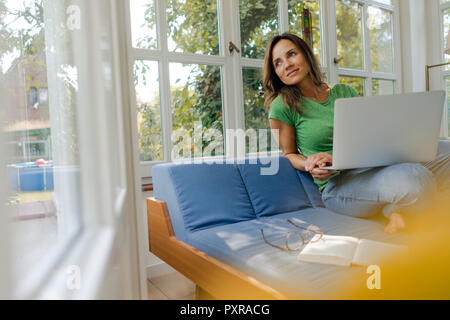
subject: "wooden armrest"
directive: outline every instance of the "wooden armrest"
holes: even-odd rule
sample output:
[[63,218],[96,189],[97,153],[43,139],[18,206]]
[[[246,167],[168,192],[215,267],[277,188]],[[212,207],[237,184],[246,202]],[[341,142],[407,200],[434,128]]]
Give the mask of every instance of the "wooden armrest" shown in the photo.
[[155,198],[147,198],[147,207],[149,242],[150,251],[178,271],[191,280],[209,294],[218,299],[289,299],[288,296],[272,288],[266,284],[211,256],[180,240],[175,237],[170,217],[166,203]]

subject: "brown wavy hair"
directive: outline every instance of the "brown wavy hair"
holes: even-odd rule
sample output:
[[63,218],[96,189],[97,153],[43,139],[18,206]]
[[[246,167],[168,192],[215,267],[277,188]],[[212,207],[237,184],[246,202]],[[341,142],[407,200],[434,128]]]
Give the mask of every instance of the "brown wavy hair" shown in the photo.
[[299,111],[297,112],[302,113],[301,104],[302,96],[299,88],[295,85],[287,85],[282,82],[276,73],[273,63],[273,49],[279,41],[285,39],[293,42],[303,55],[310,68],[310,75],[315,85],[319,88],[324,82],[324,77],[320,69],[320,66],[311,49],[305,41],[293,34],[287,33],[283,33],[272,38],[267,45],[264,62],[263,77],[264,99],[265,99],[264,106],[268,110],[274,99],[281,95],[283,102],[289,109]]

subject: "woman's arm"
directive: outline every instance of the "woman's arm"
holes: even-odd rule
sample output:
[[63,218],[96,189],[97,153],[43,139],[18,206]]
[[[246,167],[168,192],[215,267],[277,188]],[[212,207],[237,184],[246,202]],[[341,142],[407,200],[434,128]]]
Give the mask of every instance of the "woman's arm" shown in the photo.
[[269,119],[271,128],[273,131],[278,129],[278,135],[273,133],[273,136],[278,137],[278,143],[284,155],[291,163],[293,167],[299,170],[309,172],[315,178],[319,180],[325,180],[336,171],[330,170],[321,170],[315,166],[324,166],[328,163],[332,163],[332,156],[327,153],[319,153],[306,158],[298,152],[296,142],[295,131],[295,127],[289,125],[277,119]]
[[274,137],[278,137],[278,143],[284,156],[290,161],[293,167],[299,170],[308,171],[305,169],[306,163],[306,158],[298,152],[296,143],[295,132],[295,128],[287,124],[280,120],[273,119],[269,119],[272,131],[278,130],[278,134],[273,134]]

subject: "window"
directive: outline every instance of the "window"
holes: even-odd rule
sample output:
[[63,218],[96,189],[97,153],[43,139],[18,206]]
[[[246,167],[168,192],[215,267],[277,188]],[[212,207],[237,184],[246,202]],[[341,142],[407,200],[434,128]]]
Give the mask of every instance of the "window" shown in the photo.
[[[64,46],[47,37],[45,32],[46,20],[51,19],[48,14],[48,2],[40,0],[5,1],[0,11],[0,22],[7,38],[6,49],[2,54],[2,82],[6,123],[4,130],[10,153],[8,159],[8,204],[10,208],[13,252],[12,270],[14,282],[19,282],[34,271],[38,261],[44,261],[49,257],[48,253],[64,246],[79,230],[81,226],[80,206],[68,204],[69,199],[74,204],[80,201],[79,172],[79,153],[76,109],[75,88],[62,78],[46,72],[53,68],[58,74],[64,74],[63,66],[75,63],[68,57],[59,57],[59,62],[44,49],[51,44],[67,52],[73,49],[68,45]],[[62,89],[51,87],[54,101],[49,110],[47,86],[53,81]],[[66,29],[61,35],[70,43],[71,35]],[[56,105],[56,99],[60,99],[63,109]],[[70,169],[74,174],[69,174]]]
[[395,22],[397,13],[393,1],[386,0],[382,1],[365,1],[336,0],[336,22],[337,44],[337,57],[341,59],[339,63],[337,72],[340,83],[346,83],[354,87],[360,95],[373,95],[392,94],[397,91],[398,74],[397,49],[395,38],[398,33],[398,28]]
[[[130,29],[129,34],[129,45],[135,94],[131,98],[135,101],[139,136],[140,158],[143,164],[143,176],[151,176],[151,164],[160,161],[233,154],[225,133],[225,129],[244,129],[250,135],[252,131],[267,130],[259,145],[246,144],[245,153],[278,150],[278,146],[272,146],[269,123],[264,105],[262,86],[262,67],[267,41],[275,35],[287,30],[302,35],[301,16],[303,8],[309,8],[313,15],[314,51],[320,56],[322,52],[319,1],[286,1],[212,0],[205,1],[197,0],[129,0]],[[228,48],[231,41],[241,53],[230,53]],[[236,28],[228,28],[231,23]]]
[[[442,54],[443,50],[447,45],[447,35],[450,31],[450,2],[448,1],[441,0],[439,9],[440,11],[441,23],[440,28],[441,30],[440,35],[441,49],[440,54],[445,62],[450,62],[450,55],[446,54]],[[448,138],[450,130],[450,86],[450,68],[447,64],[442,72],[443,86],[447,93],[447,108],[444,113],[444,116],[446,124],[443,131],[443,136]]]
[[[313,50],[329,83],[345,82],[353,86],[362,95],[392,94],[398,90],[399,72],[397,35],[398,31],[396,1],[300,0],[259,1],[241,0],[129,0],[129,37],[130,73],[134,80],[134,90],[131,99],[136,107],[137,122],[143,177],[150,177],[152,163],[209,156],[234,155],[241,156],[255,152],[278,151],[278,146],[273,144],[262,91],[262,71],[264,54],[268,40],[275,35],[288,31],[303,37],[303,11],[308,8],[311,15]],[[241,129],[248,133],[244,154],[231,150],[234,145],[225,132],[231,129]],[[250,144],[249,136],[258,131],[267,138],[267,144]],[[338,66],[332,62],[335,57],[344,57]],[[229,51],[230,41],[238,50]],[[330,35],[326,30],[336,31],[336,35]]]
[[[133,171],[133,156],[126,146],[131,137],[122,117],[129,108],[122,105],[121,92],[128,84],[120,74],[120,63],[127,64],[119,49],[127,42],[116,31],[121,20],[119,1],[100,0],[96,1],[7,0],[0,2],[0,24],[2,32],[2,51],[0,55],[0,94],[2,101],[0,140],[5,147],[0,155],[1,173],[6,168],[6,179],[1,179],[1,219],[9,222],[2,226],[2,242],[0,283],[7,279],[10,289],[6,294],[1,290],[1,297],[27,299],[94,299],[138,298],[145,289],[141,282],[142,271],[139,266],[138,231],[140,207],[135,207],[134,182],[124,173]],[[7,243],[10,255],[2,255]]]

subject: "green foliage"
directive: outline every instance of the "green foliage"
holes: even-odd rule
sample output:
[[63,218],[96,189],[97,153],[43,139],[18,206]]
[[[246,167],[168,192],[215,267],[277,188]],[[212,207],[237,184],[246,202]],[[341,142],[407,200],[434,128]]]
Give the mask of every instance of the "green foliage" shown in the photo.
[[[221,71],[219,67],[202,65],[191,65],[192,71],[184,86],[172,86],[171,91],[172,131],[185,130],[186,135],[193,136],[195,123],[201,123],[203,130],[203,148],[207,148],[215,139],[207,134],[208,129],[216,129],[223,133],[223,112],[221,80]],[[181,52],[211,55],[218,55],[220,51],[218,27],[217,0],[166,0],[167,7],[166,14],[168,30],[169,50]],[[239,6],[240,10],[241,48],[242,57],[260,59],[264,57],[266,46],[269,39],[279,33],[278,10],[277,1],[269,0],[239,0]],[[243,73],[243,86],[246,129],[269,129],[269,124],[264,106],[262,87],[262,73],[260,69],[244,68]],[[301,23],[301,12],[304,2],[310,8],[313,14],[313,36],[317,53],[320,53],[320,39],[319,0],[302,1],[296,0],[289,0],[290,19],[297,20],[291,26]],[[162,139],[147,139],[148,134],[161,134],[160,121],[150,121],[150,117],[156,117],[159,112],[154,106],[139,108],[140,112],[144,112],[140,129],[140,142],[141,150],[153,150],[149,144]],[[145,27],[153,30],[156,26],[155,2],[149,0],[146,5],[145,16]],[[146,75],[149,71],[147,67],[141,65],[135,72],[135,81],[146,83]],[[138,40],[140,48],[155,48],[156,40],[149,36]],[[159,159],[161,146],[157,145],[157,153],[147,152],[140,157],[146,160]],[[192,147],[192,155],[198,155],[199,151]],[[183,142],[176,141],[175,146]],[[153,125],[152,129],[144,127]]]
[[263,59],[268,40],[279,33],[278,12],[278,8],[277,1],[269,0],[242,0],[239,1],[240,7],[241,38],[242,48],[242,56],[248,58]]
[[143,161],[159,160],[163,159],[162,146],[161,123],[159,105],[159,101],[155,101],[151,103],[142,103],[138,105],[138,112],[141,116],[138,129],[139,133],[139,141],[140,159]]
[[[31,2],[29,1],[24,1],[25,4],[28,4],[23,11],[13,11],[8,9],[4,1],[0,2],[0,59],[2,59],[5,54],[11,53],[17,50],[20,52],[20,56],[35,55],[44,51],[45,47],[45,40],[44,36],[45,32],[44,27],[43,0],[36,0]],[[21,28],[14,27],[14,23],[22,19]]]
[[359,69],[363,68],[362,28],[361,15],[362,6],[360,4],[347,0],[338,0],[336,3],[336,10],[338,49],[338,56],[345,59],[340,63],[340,67]]
[[[138,128],[140,157],[141,161],[163,160],[162,141],[161,122],[160,101],[159,94],[155,96],[151,102],[146,102],[140,101],[140,97],[137,97],[137,106]],[[158,69],[153,70],[151,64],[139,60],[134,63],[135,86],[140,83],[147,87],[147,74],[157,73]]]
[[352,87],[357,91],[360,96],[364,96],[365,89],[364,86],[364,79],[360,78],[352,77],[339,77],[339,83],[343,83],[348,85]]
[[376,8],[369,7],[369,17],[370,41],[371,62],[372,66],[372,71],[377,72],[386,72],[388,73],[393,72],[393,60],[392,47],[393,43],[392,22],[392,14],[388,11]]

